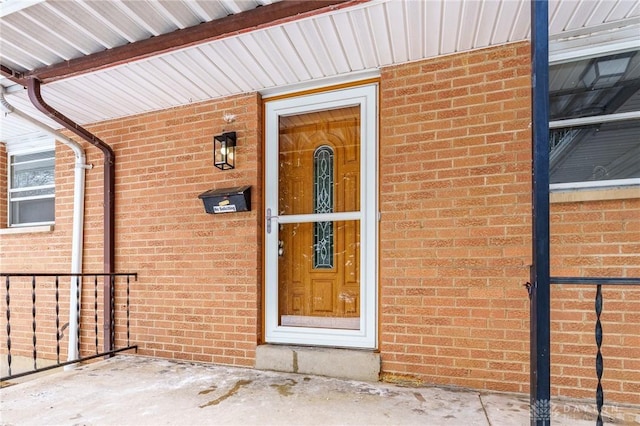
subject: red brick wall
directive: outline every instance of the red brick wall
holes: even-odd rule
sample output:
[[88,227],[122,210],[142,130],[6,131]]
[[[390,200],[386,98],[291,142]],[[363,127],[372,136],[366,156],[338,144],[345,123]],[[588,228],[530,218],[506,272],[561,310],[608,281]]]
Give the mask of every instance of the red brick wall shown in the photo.
[[516,44],[384,69],[382,75],[381,118],[381,207],[382,215],[380,245],[381,259],[381,348],[385,377],[390,380],[407,379],[477,388],[525,392],[528,384],[528,297],[523,285],[528,279],[530,259],[530,60],[528,44]]
[[[617,277],[640,277],[640,197],[633,199],[555,203],[551,207],[551,246],[552,276]],[[571,286],[552,286],[552,384],[555,395],[567,394],[588,398],[593,397],[597,382],[595,371],[596,348],[594,331],[596,318],[594,306],[596,290],[595,286],[575,285]],[[602,313],[604,373],[602,383],[607,399],[636,404],[640,403],[640,287],[603,286],[603,308]]]
[[[132,339],[140,344],[140,354],[237,365],[253,365],[256,342],[260,330],[261,236],[260,229],[261,175],[261,110],[259,96],[252,94],[105,123],[91,130],[112,144],[117,154],[116,207],[116,263],[118,271],[138,271],[139,277],[132,290]],[[207,215],[198,194],[213,188],[233,187],[240,185],[252,185],[252,211],[225,215]],[[213,136],[226,131],[237,131],[236,169],[222,172],[213,166]],[[224,114],[235,114],[236,121],[227,125],[223,119]]]
[[[260,331],[261,271],[261,229],[259,215],[261,200],[261,104],[258,95],[254,94],[199,104],[103,123],[88,128],[112,147],[116,155],[116,272],[138,272],[138,280],[131,285],[131,341],[137,343],[141,354],[237,365],[252,365]],[[73,156],[59,146],[56,161],[56,224],[53,233],[1,235],[2,271],[69,271],[70,260],[73,177]],[[103,156],[99,150],[85,143],[88,160],[95,167],[87,172],[86,187],[84,272],[103,272]],[[245,185],[252,185],[252,211],[225,215],[206,215],[199,194],[209,189]],[[223,172],[213,166],[213,136],[226,130],[238,132],[236,169]],[[83,287],[83,334],[90,340],[82,351],[93,351],[94,285],[89,283]],[[124,309],[126,297],[123,287],[118,293],[118,347],[126,342]],[[24,352],[29,355],[30,319],[25,330],[12,326],[13,352],[19,351],[21,337],[26,343]],[[13,303],[15,321],[22,304],[28,318],[30,290],[24,303]],[[98,285],[99,321],[102,321],[102,284]],[[224,114],[235,114],[236,121],[227,125],[223,119]],[[99,325],[100,349],[102,345],[102,324]],[[62,293],[63,300],[68,300],[68,287]]]
[[[531,257],[531,208],[530,61],[528,44],[515,44],[383,69],[381,82],[381,212],[381,348],[384,378],[528,393],[529,373],[529,300],[522,285],[529,280]],[[558,276],[640,276],[640,215],[640,199],[629,200],[552,204],[552,274]],[[596,389],[593,286],[552,288],[552,393],[558,395],[592,398]],[[640,289],[620,290],[606,287],[603,317],[605,370],[603,385],[611,401],[640,403],[640,315]]]
[[[528,281],[531,258],[531,207],[530,60],[528,43],[521,43],[386,68],[381,75],[380,132],[380,345],[385,379],[456,385],[481,389],[529,392],[529,300],[523,284]],[[261,329],[262,233],[262,111],[260,97],[254,94],[197,104],[94,125],[89,128],[116,151],[116,270],[140,274],[131,291],[131,341],[139,345],[141,354],[226,364],[252,366]],[[586,275],[639,276],[640,204],[635,200],[560,203],[552,205],[552,271],[554,275]],[[554,395],[592,397],[595,389],[593,288],[583,286],[552,289],[552,382]],[[640,384],[639,291],[605,288],[604,322],[605,385],[608,401],[637,402]],[[2,270],[68,270],[70,260],[72,168],[70,151],[59,146],[56,167],[56,229],[50,234],[0,235]],[[87,194],[84,272],[101,272],[103,255],[102,154],[87,144],[88,161],[96,166],[87,173]],[[207,189],[252,184],[252,212],[223,215],[206,215],[198,195]],[[238,131],[237,169],[221,172],[212,166],[212,137],[226,130]],[[83,288],[83,323],[92,324],[93,287]],[[124,343],[123,292],[118,290],[118,345]],[[225,124],[223,114],[236,114],[236,122]]]

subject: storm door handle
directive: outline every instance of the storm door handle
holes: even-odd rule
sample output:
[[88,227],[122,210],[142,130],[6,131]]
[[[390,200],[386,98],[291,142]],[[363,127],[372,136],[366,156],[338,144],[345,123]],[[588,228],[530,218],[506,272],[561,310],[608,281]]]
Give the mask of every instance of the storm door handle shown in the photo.
[[267,208],[266,219],[266,223],[267,233],[270,234],[272,229],[272,220],[277,220],[278,218],[278,216],[276,215],[272,215],[271,212],[271,208]]

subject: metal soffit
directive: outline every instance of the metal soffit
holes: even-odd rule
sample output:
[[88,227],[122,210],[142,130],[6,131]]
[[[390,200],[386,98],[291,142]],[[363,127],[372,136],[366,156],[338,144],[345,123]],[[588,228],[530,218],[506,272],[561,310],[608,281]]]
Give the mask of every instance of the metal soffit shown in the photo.
[[[51,81],[42,86],[42,94],[49,104],[82,125],[243,93],[288,87],[376,70],[385,66],[528,39],[530,35],[530,7],[528,0],[374,0],[346,2],[340,6],[278,20],[275,24],[246,27],[200,43],[195,42],[176,50],[168,49],[136,59]],[[106,55],[120,47],[151,40],[165,34],[225,20],[237,15],[238,21],[253,10],[273,8],[280,0],[116,0],[110,1],[0,0],[0,41],[1,65],[17,72],[28,73],[100,54]],[[577,2],[557,0],[549,3],[549,29],[551,37],[557,39],[565,35],[580,38],[588,27],[614,28],[639,26],[640,5],[634,0]],[[0,83],[7,88],[6,98],[14,106],[55,128],[60,126],[43,117],[31,104],[24,89],[7,78],[1,78]],[[32,129],[15,121],[10,116],[2,116],[0,140],[10,142],[36,136]]]

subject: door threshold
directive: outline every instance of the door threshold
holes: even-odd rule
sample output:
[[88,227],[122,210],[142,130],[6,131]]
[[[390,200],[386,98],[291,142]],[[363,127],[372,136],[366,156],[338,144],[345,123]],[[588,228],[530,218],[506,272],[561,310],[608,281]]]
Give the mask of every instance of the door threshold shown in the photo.
[[292,315],[281,315],[281,326],[288,326],[305,327],[322,328],[345,329],[358,330],[360,327],[360,317],[322,317],[314,316]]

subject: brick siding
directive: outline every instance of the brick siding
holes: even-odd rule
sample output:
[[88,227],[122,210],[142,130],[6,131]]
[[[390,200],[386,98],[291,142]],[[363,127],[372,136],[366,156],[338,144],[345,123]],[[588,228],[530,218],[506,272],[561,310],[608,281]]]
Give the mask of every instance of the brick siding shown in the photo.
[[[531,260],[531,164],[530,51],[526,42],[384,68],[380,80],[380,346],[385,380],[441,384],[505,391],[529,392],[529,302],[526,290]],[[116,270],[140,274],[131,291],[131,340],[140,346],[140,354],[252,367],[262,330],[262,107],[259,95],[249,94],[96,124],[88,128],[116,151]],[[557,275],[639,276],[640,199],[552,204],[552,274]],[[593,287],[552,288],[552,394],[592,398],[595,391]],[[605,388],[607,400],[639,404],[640,386],[640,290],[606,288],[603,319],[605,331]],[[51,234],[0,235],[2,271],[69,270],[73,173],[71,151],[58,144],[56,164],[56,226]],[[83,142],[94,169],[87,171],[84,272],[102,272],[103,164],[101,152]],[[252,211],[230,215],[206,215],[198,195],[207,189],[252,184]],[[212,135],[232,130],[238,132],[237,168],[223,173],[212,166]],[[93,288],[84,287],[83,321],[91,323]],[[119,319],[117,341],[124,341],[124,321]],[[28,342],[28,329],[11,334]],[[235,123],[224,123],[223,114],[236,114]],[[6,167],[6,155],[1,155],[0,172]]]
[[[261,174],[261,104],[258,96],[253,94],[107,122],[87,128],[114,148],[116,155],[116,272],[138,272],[139,278],[131,286],[131,340],[140,345],[139,354],[246,366],[253,365],[256,344],[260,332],[261,270],[261,228],[258,214],[262,190],[259,178]],[[52,233],[1,235],[2,271],[68,271],[70,262],[71,228],[73,191],[73,154],[58,143],[56,163],[56,226]],[[103,157],[99,150],[82,142],[86,149],[87,161],[95,166],[86,173],[84,272],[103,272]],[[207,215],[198,195],[208,189],[242,185],[252,185],[253,211],[231,215]],[[223,172],[213,167],[213,136],[226,130],[238,131],[238,140],[236,169]],[[30,356],[31,322],[19,328],[12,322],[12,352]],[[94,304],[93,285],[83,286],[83,324],[93,327]],[[14,321],[22,308],[29,318],[31,292],[29,287],[22,304],[15,296],[12,306]],[[125,340],[124,315],[120,315],[116,340],[121,343]],[[93,351],[93,330],[85,329],[83,334],[92,337],[83,349],[84,353]],[[235,114],[236,121],[228,125],[223,119],[224,114]],[[99,318],[102,319],[102,288],[99,284]],[[61,290],[64,300],[68,300],[68,285]],[[98,331],[102,343],[102,326]]]
[[[529,392],[529,300],[522,284],[528,281],[531,258],[531,211],[530,56],[528,44],[514,44],[383,69],[381,84],[381,261],[381,348],[384,376],[393,382],[404,380],[507,391]],[[640,199],[551,205],[553,276],[639,276]],[[552,393],[558,395],[592,398],[595,392],[594,287],[552,288]],[[640,372],[639,305],[640,289],[625,290],[606,288],[603,318],[605,370],[603,382],[607,398],[614,401],[640,403]]]
[[528,297],[523,284],[528,280],[530,259],[531,188],[530,101],[530,57],[527,43],[439,58],[386,69],[382,72],[381,119],[381,281],[381,347],[384,374],[388,380],[411,380],[484,389],[525,392],[528,384]]
[[[551,242],[552,276],[583,276],[640,277],[640,198],[635,199],[558,203],[551,206]],[[588,398],[593,396],[597,381],[595,374],[595,357],[596,351],[594,331],[596,317],[594,307],[596,286],[553,286],[551,291],[552,323],[552,382],[555,395],[567,394]],[[603,297],[603,310],[602,314],[604,371],[602,382],[606,397],[611,400],[639,404],[640,399],[640,289],[637,285],[626,289],[615,286],[604,286],[602,291]]]

